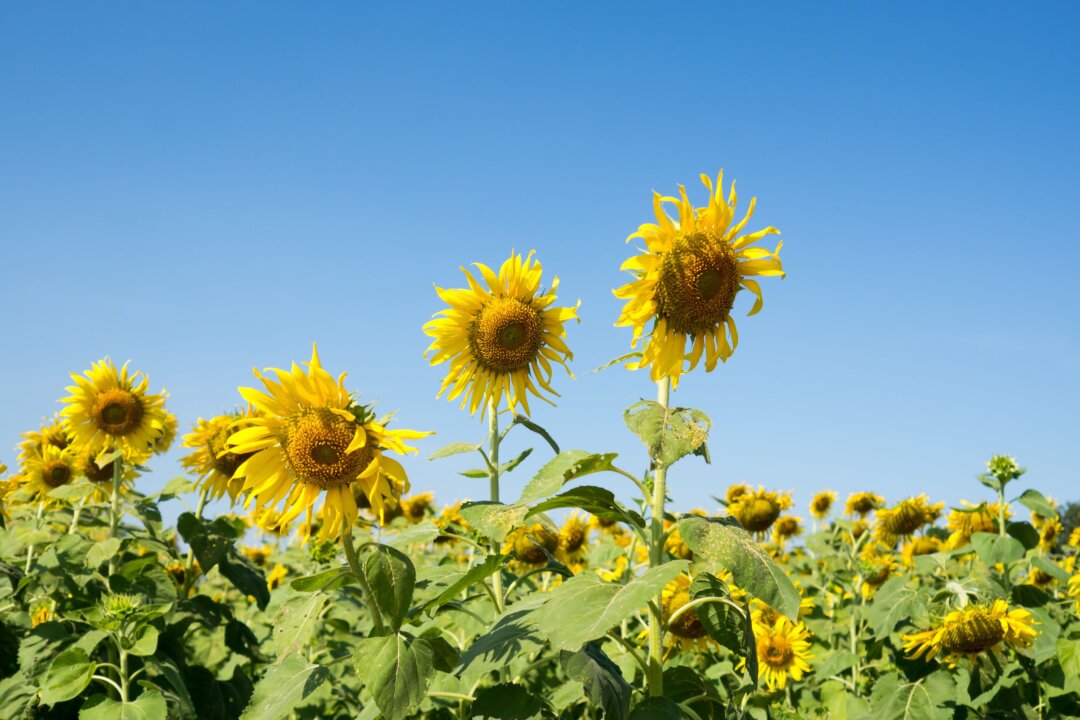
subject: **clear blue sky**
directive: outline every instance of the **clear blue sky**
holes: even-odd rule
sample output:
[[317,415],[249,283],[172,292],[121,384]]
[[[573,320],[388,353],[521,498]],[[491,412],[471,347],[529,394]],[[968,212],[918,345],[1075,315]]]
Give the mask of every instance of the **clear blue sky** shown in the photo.
[[[1077,402],[1080,361],[1077,170],[1080,165],[1080,6],[1074,3],[705,3],[694,5],[467,2],[418,4],[132,3],[7,4],[0,12],[0,279],[3,396],[0,459],[13,466],[18,435],[57,409],[70,373],[107,354],[146,370],[184,426],[238,404],[237,384],[252,384],[251,369],[306,359],[317,340],[326,366],[408,426],[439,432],[422,444],[425,456],[448,441],[482,438],[482,423],[434,397],[444,370],[426,366],[421,326],[440,306],[431,285],[459,286],[461,263],[499,263],[513,249],[534,249],[569,303],[581,298],[582,323],[569,331],[578,379],[557,378],[563,401],[533,411],[565,447],[620,452],[628,469],[641,469],[644,453],[622,425],[622,408],[655,392],[645,373],[586,371],[628,350],[629,332],[614,328],[626,235],[650,217],[650,193],[686,183],[699,203],[698,173],[724,169],[758,205],[757,221],[782,228],[787,280],[766,282],[764,312],[739,322],[741,345],[725,367],[686,378],[674,398],[713,417],[712,466],[689,460],[671,473],[676,509],[690,509],[737,481],[793,490],[802,515],[812,491],[876,489],[892,499],[923,491],[950,503],[987,496],[974,479],[991,453],[1009,452],[1030,468],[1029,484],[1061,499],[1080,499]],[[441,500],[485,495],[484,482],[455,476],[465,462],[406,461],[417,489],[434,489]],[[151,489],[178,473],[176,451],[156,462]],[[539,463],[530,463],[507,482],[512,498]]]

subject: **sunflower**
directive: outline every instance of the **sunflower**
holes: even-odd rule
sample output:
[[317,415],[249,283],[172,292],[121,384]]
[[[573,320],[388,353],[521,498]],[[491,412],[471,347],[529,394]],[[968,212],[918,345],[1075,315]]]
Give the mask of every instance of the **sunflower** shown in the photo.
[[857,515],[860,517],[865,517],[870,513],[884,506],[885,501],[883,497],[871,492],[858,492],[850,495],[846,501],[844,515]]
[[41,426],[40,430],[23,433],[23,441],[19,443],[19,453],[18,458],[19,462],[23,462],[28,458],[35,455],[39,455],[43,446],[50,445],[62,450],[68,447],[71,443],[70,439],[64,429],[59,415],[55,415],[51,421]]
[[681,574],[666,584],[662,591],[662,619],[673,642],[685,650],[693,648],[704,649],[708,639],[708,634],[695,608],[678,612],[693,601],[690,593],[692,578],[686,574]]
[[442,533],[433,541],[438,544],[456,542],[456,535],[467,535],[472,528],[459,511],[462,505],[460,501],[442,508],[437,517],[436,523]]
[[774,541],[782,547],[788,540],[801,534],[803,530],[801,518],[793,516],[785,516],[778,519],[773,528]]
[[998,599],[989,604],[970,605],[962,609],[949,612],[937,626],[927,630],[901,636],[904,651],[912,658],[926,657],[932,660],[940,651],[945,651],[948,664],[954,667],[963,657],[973,661],[982,653],[999,651],[1005,646],[1020,648],[1030,646],[1038,632],[1034,627],[1035,620],[1028,611],[1020,608],[1010,610],[1006,601]]
[[424,492],[401,500],[400,505],[403,515],[409,523],[414,524],[422,522],[427,516],[429,511],[433,511],[433,493],[429,492]]
[[1050,552],[1056,547],[1058,540],[1064,529],[1062,523],[1056,519],[1044,521],[1039,529],[1039,547],[1046,552]]
[[507,536],[503,550],[503,554],[512,554],[514,558],[513,563],[518,570],[539,568],[547,565],[549,556],[554,556],[559,545],[559,537],[557,533],[547,528],[542,523],[536,523],[526,527],[517,528]]
[[793,681],[800,681],[805,673],[810,672],[811,668],[807,661],[813,657],[810,653],[809,632],[803,623],[793,623],[785,617],[779,615],[771,625],[753,624],[756,643],[759,671],[761,677],[770,691],[785,688],[789,676]]
[[925,493],[901,501],[891,508],[878,510],[875,528],[875,538],[884,545],[894,547],[898,539],[908,539],[921,528],[934,522],[939,518],[944,507],[944,503],[931,504]]
[[1068,544],[1075,548],[1080,548],[1080,525],[1072,530],[1068,540]]
[[[646,246],[644,252],[627,260],[621,267],[635,275],[635,279],[614,291],[616,297],[627,301],[616,324],[633,328],[632,346],[636,346],[649,324],[653,324],[643,347],[641,360],[632,367],[650,367],[653,381],[668,376],[675,388],[682,373],[694,369],[704,354],[706,372],[714,370],[718,360],[726,362],[738,344],[738,333],[731,312],[738,291],[748,289],[757,297],[749,315],[755,314],[763,307],[760,286],[751,276],[785,276],[778,256],[782,242],[772,252],[752,245],[769,234],[780,234],[774,227],[743,235],[739,234],[753,214],[756,199],[751,199],[745,218],[733,225],[736,201],[734,181],[727,201],[723,196],[721,171],[714,186],[710,178],[703,174],[700,179],[710,192],[707,206],[695,209],[687,198],[685,188],[680,186],[680,198],[666,197],[654,192],[653,207],[658,224],[646,223],[626,239],[641,238]],[[663,205],[675,204],[679,218],[670,218]]]
[[892,553],[880,552],[874,548],[869,548],[861,554],[859,561],[859,578],[861,582],[861,593],[865,599],[871,598],[879,587],[895,573],[899,566]]
[[601,517],[594,515],[590,515],[587,521],[589,528],[613,537],[621,537],[625,534],[625,530],[617,521]]
[[[946,519],[947,528],[951,531],[949,542],[950,550],[967,545],[972,535],[978,532],[996,533],[1000,507],[998,503],[989,504],[983,503],[977,506],[973,506],[966,501],[961,501],[964,507],[951,509]],[[1007,505],[1005,511],[1006,519],[1012,515]]]
[[727,489],[725,495],[725,499],[728,504],[733,502],[742,495],[752,492],[752,488],[746,484],[732,484]]
[[118,449],[125,463],[140,464],[150,458],[153,453],[158,451],[157,443],[166,434],[167,412],[164,407],[165,395],[147,393],[148,380],[142,372],[129,373],[126,362],[118,371],[111,359],[107,358],[94,364],[83,376],[72,374],[75,385],[66,388],[72,395],[61,400],[67,405],[61,412],[64,430],[74,445],[100,447],[102,453]]
[[266,576],[268,590],[274,590],[282,584],[288,573],[287,568],[281,564],[277,563]]
[[200,489],[205,490],[210,500],[218,500],[227,493],[231,502],[235,502],[243,485],[243,479],[234,477],[236,471],[244,461],[251,457],[251,453],[238,454],[228,449],[228,439],[247,424],[243,421],[254,417],[254,412],[250,407],[244,411],[213,417],[209,420],[198,419],[191,432],[183,436],[182,446],[193,450],[181,459],[182,465],[189,471],[197,475]]
[[921,536],[913,538],[905,543],[902,549],[901,554],[902,559],[905,566],[910,567],[914,566],[914,557],[937,553],[943,549],[943,543],[937,538],[929,536]]
[[124,463],[117,459],[112,459],[103,465],[98,462],[100,455],[100,450],[91,446],[78,449],[77,454],[77,469],[79,475],[91,481],[94,487],[94,492],[90,497],[93,502],[106,502],[111,495],[114,476],[118,461],[120,462],[122,472],[120,489],[121,493],[129,492],[139,474],[135,466]]
[[771,491],[766,491],[763,487],[759,486],[758,490],[745,492],[736,496],[728,506],[728,513],[739,521],[743,528],[752,533],[760,539],[779,517],[781,512],[791,506],[792,502],[790,493],[778,493]]
[[665,520],[666,537],[664,543],[664,548],[673,558],[680,559],[689,560],[693,557],[693,553],[682,538],[678,528],[675,524],[669,521]]
[[422,327],[434,340],[425,352],[432,366],[449,361],[449,369],[437,396],[446,395],[451,402],[460,396],[462,409],[468,405],[471,414],[504,396],[512,412],[519,404],[529,414],[527,391],[549,403],[542,391],[559,396],[550,384],[553,376],[552,363],[558,363],[573,377],[566,363],[574,357],[564,341],[566,334],[564,323],[577,317],[578,304],[572,307],[553,307],[559,282],[557,276],[547,292],[540,289],[542,267],[531,251],[525,259],[515,253],[501,265],[498,275],[486,265],[475,263],[487,288],[462,266],[469,288],[436,289],[438,296],[450,306]]
[[261,567],[266,565],[268,560],[273,553],[275,548],[270,545],[265,544],[260,546],[241,546],[241,553],[250,560],[255,565]]
[[558,534],[558,547],[555,555],[558,560],[569,567],[574,568],[575,572],[584,567],[585,555],[588,548],[589,526],[580,516],[578,512],[574,511],[566,519]]
[[1080,615],[1080,574],[1071,577],[1067,586],[1067,595],[1074,600],[1074,610],[1076,614]]
[[336,381],[321,365],[315,348],[305,371],[294,363],[290,371],[273,369],[277,382],[255,370],[267,392],[241,387],[239,393],[257,409],[258,415],[238,422],[244,426],[227,438],[227,450],[239,455],[251,454],[237,469],[234,476],[244,478],[243,492],[250,493],[248,503],[254,502],[257,507],[272,507],[282,503],[277,524],[287,526],[301,514],[313,508],[320,495],[326,494],[318,515],[321,521],[320,541],[332,542],[356,524],[358,510],[352,487],[358,484],[370,501],[373,510],[381,519],[384,508],[408,489],[408,478],[402,465],[385,454],[388,449],[400,454],[417,450],[403,442],[431,434],[410,430],[390,430],[374,420],[369,407],[358,404],[344,386],[345,373]]
[[69,447],[62,449],[50,444],[41,445],[39,454],[27,457],[23,462],[21,475],[23,487],[29,492],[34,499],[44,499],[53,490],[68,484],[79,476],[78,456],[73,448]]
[[823,521],[828,515],[837,497],[836,491],[822,491],[813,496],[809,508],[812,516],[819,521]]

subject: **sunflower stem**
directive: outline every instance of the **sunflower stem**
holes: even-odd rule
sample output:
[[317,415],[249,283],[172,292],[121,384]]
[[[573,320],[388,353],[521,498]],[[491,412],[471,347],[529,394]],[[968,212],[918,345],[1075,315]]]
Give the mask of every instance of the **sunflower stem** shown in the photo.
[[[499,503],[499,450],[500,440],[497,407],[497,398],[493,396],[489,398],[487,407],[489,428],[489,473],[490,501]],[[505,605],[501,568],[492,575],[493,592],[496,614],[501,615]],[[498,542],[492,542],[491,553],[497,556],[501,553],[501,548]]]
[[[27,548],[27,553],[24,574],[29,574],[31,570],[35,547],[32,543]],[[36,513],[36,523],[35,530],[40,529],[40,522],[43,516],[44,510],[44,499],[39,501]]]
[[346,525],[342,535],[342,540],[349,565],[358,580],[366,603],[370,609],[376,634],[380,636],[385,634],[385,625],[380,611],[375,601],[373,592],[365,572],[358,559],[352,537],[351,527]]
[[[123,470],[123,456],[118,454],[113,463],[113,477],[111,494],[110,515],[110,538],[116,538],[120,522],[120,492]],[[108,567],[108,577],[111,577],[115,569],[115,555],[109,558]]]
[[[663,603],[662,594],[658,594],[650,605],[649,627],[648,638],[649,664],[647,676],[649,695],[655,697],[663,695],[663,620],[661,615]],[[663,563],[664,529],[664,508],[666,493],[666,467],[658,464],[654,471],[651,505],[650,526],[650,567],[657,567]],[[666,410],[669,406],[670,380],[665,377],[657,382],[658,394],[657,402]]]
[[75,534],[78,529],[80,515],[85,503],[85,497],[79,499],[73,507],[72,519],[69,527],[68,534]]
[[[189,546],[185,566],[183,585],[181,595],[182,598],[187,598],[194,584],[194,576],[193,569],[195,557],[193,547]],[[195,512],[196,519],[201,520],[209,492],[209,487],[204,487],[200,493]]]

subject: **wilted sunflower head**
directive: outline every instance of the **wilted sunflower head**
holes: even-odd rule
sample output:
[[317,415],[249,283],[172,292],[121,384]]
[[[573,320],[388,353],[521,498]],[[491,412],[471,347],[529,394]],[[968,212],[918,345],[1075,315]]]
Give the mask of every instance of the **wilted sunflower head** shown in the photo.
[[820,521],[824,519],[829,513],[837,497],[836,491],[823,491],[814,495],[810,504],[810,511],[813,517]]
[[998,650],[1006,645],[1012,647],[1029,647],[1039,632],[1034,628],[1034,618],[1028,611],[1020,608],[1009,610],[1008,605],[1004,600],[996,600],[989,604],[973,604],[959,610],[949,612],[936,628],[900,637],[910,658],[917,658],[925,655],[929,660],[942,650],[947,651],[949,664],[954,665],[961,658],[975,659],[979,654]]
[[919,529],[934,522],[939,518],[944,507],[944,503],[931,504],[925,493],[901,501],[891,508],[878,510],[874,536],[885,545],[894,546],[897,540],[910,538]]
[[547,564],[549,555],[553,557],[559,545],[559,536],[540,523],[536,523],[530,526],[516,529],[508,536],[504,552],[512,553],[518,562],[527,566],[541,566]]
[[781,512],[791,506],[791,497],[789,493],[779,493],[772,491],[768,491],[759,486],[758,490],[739,495],[728,505],[728,513],[737,519],[745,530],[761,537],[768,530],[779,517]]
[[[757,199],[752,199],[744,218],[733,225],[736,203],[734,182],[727,200],[723,194],[721,171],[715,186],[707,175],[700,176],[710,195],[706,207],[694,208],[681,185],[679,199],[654,193],[653,210],[658,224],[646,223],[626,239],[641,238],[645,244],[644,252],[627,260],[621,268],[632,273],[636,279],[615,290],[615,296],[626,301],[616,326],[631,326],[633,347],[651,325],[640,360],[630,367],[649,367],[654,381],[668,376],[675,387],[682,373],[694,369],[704,354],[706,372],[713,371],[718,361],[726,361],[738,344],[738,333],[731,313],[737,293],[746,288],[757,297],[749,315],[759,312],[762,304],[760,285],[751,276],[784,276],[779,256],[782,242],[771,252],[753,244],[778,230],[772,227],[744,235],[739,234],[752,216]],[[664,205],[674,205],[678,217],[669,216]]]
[[845,505],[844,515],[857,515],[860,517],[864,517],[870,513],[884,506],[884,498],[872,492],[860,492],[849,495]]
[[192,431],[183,437],[182,446],[193,450],[180,460],[185,468],[198,475],[200,486],[208,491],[208,498],[215,501],[226,494],[235,502],[243,485],[243,478],[234,478],[236,471],[253,453],[237,454],[229,449],[228,440],[235,433],[246,426],[244,421],[254,416],[254,410],[249,406],[245,411],[212,417],[210,420],[198,419]]
[[469,287],[456,289],[435,288],[438,295],[450,307],[440,311],[422,329],[434,340],[425,352],[432,366],[449,361],[449,369],[438,394],[452,401],[461,396],[461,408],[468,406],[470,414],[499,402],[503,396],[512,412],[519,405],[529,414],[528,393],[551,403],[542,391],[558,396],[550,384],[553,375],[551,363],[558,363],[573,377],[566,363],[574,357],[565,342],[565,322],[577,318],[578,304],[572,307],[553,307],[559,282],[555,277],[549,291],[540,288],[542,268],[531,252],[524,259],[515,252],[503,263],[497,274],[484,264],[475,264],[486,287],[463,267]]
[[402,465],[385,454],[388,450],[401,454],[417,451],[403,441],[425,437],[431,433],[408,430],[391,430],[375,420],[370,408],[357,403],[344,385],[345,373],[336,380],[322,368],[316,348],[306,370],[294,364],[290,371],[275,369],[276,381],[255,370],[266,391],[240,387],[240,394],[259,412],[227,438],[227,449],[236,455],[250,454],[233,475],[244,480],[243,492],[247,492],[258,507],[281,505],[279,524],[287,525],[301,514],[310,511],[323,492],[326,496],[319,511],[321,541],[333,541],[357,524],[358,510],[353,487],[358,485],[366,495],[376,515],[382,518],[386,508],[396,506],[398,498],[408,490],[408,479]]
[[159,450],[158,443],[166,433],[168,414],[164,407],[165,395],[147,393],[148,379],[140,372],[129,374],[126,362],[118,371],[111,359],[106,358],[94,364],[84,375],[72,374],[75,385],[66,388],[72,394],[62,400],[66,405],[61,413],[65,430],[74,445],[99,447],[105,452],[115,449],[120,451],[125,462],[139,465]]

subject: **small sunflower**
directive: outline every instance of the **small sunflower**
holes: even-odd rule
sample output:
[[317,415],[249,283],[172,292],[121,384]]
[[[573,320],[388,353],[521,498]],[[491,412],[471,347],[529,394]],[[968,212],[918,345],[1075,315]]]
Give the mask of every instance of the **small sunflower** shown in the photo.
[[913,538],[905,543],[902,549],[901,554],[904,566],[910,567],[914,566],[914,557],[937,553],[943,549],[943,543],[937,538],[929,536],[921,536]]
[[833,505],[836,500],[838,494],[834,491],[822,491],[813,496],[809,508],[812,516],[819,521],[823,521],[829,514]]
[[885,501],[883,497],[871,492],[859,492],[850,494],[845,504],[844,514],[850,516],[855,515],[864,518],[872,512],[884,506]]
[[35,500],[44,500],[52,490],[69,484],[79,476],[78,456],[72,446],[62,449],[50,444],[41,445],[39,454],[28,456],[23,462],[21,475],[23,486]]
[[558,547],[555,555],[559,561],[571,568],[584,568],[585,554],[588,549],[589,527],[576,510],[567,517],[558,535]]
[[779,517],[781,512],[791,506],[792,502],[790,494],[768,491],[759,486],[758,490],[741,493],[731,501],[728,507],[728,513],[737,519],[744,529],[761,539]]
[[189,471],[197,475],[200,488],[207,490],[209,500],[217,500],[227,494],[231,502],[235,502],[243,486],[243,479],[234,477],[236,471],[244,461],[251,457],[252,453],[238,454],[228,449],[228,439],[245,426],[244,420],[255,416],[250,406],[246,411],[212,417],[210,420],[198,419],[192,431],[183,437],[182,446],[193,450],[180,460],[182,465]]
[[241,546],[241,552],[255,565],[261,567],[265,566],[268,560],[272,555],[274,551],[274,546],[264,544],[260,546]]
[[1069,545],[1075,548],[1080,548],[1080,525],[1072,530],[1068,540]]
[[692,578],[685,573],[677,576],[662,589],[662,618],[671,639],[684,650],[694,648],[703,649],[710,638],[695,609],[679,611],[693,601],[690,593]]
[[536,523],[527,527],[517,528],[507,536],[503,550],[503,554],[511,554],[515,557],[513,562],[518,570],[539,568],[545,566],[548,562],[548,556],[554,556],[559,545],[559,538],[558,534],[550,530],[540,523]]
[[19,450],[18,461],[22,462],[31,456],[40,455],[42,448],[48,444],[62,450],[71,445],[71,441],[63,427],[60,416],[56,415],[51,421],[41,426],[40,430],[27,432],[22,435],[23,441],[19,443]]
[[1056,519],[1047,519],[1039,529],[1039,547],[1046,552],[1050,552],[1056,547],[1058,540],[1064,529],[1062,523]]
[[268,590],[273,590],[282,585],[288,574],[287,568],[283,564],[277,563],[266,576]]
[[898,539],[908,539],[921,528],[934,522],[939,518],[944,507],[944,503],[931,504],[924,493],[901,501],[891,508],[878,510],[875,528],[875,538],[880,542],[890,547],[894,547]]
[[923,631],[901,636],[905,652],[912,658],[926,657],[932,660],[940,651],[945,651],[947,664],[954,666],[963,658],[974,661],[980,654],[999,651],[1004,647],[1022,648],[1030,646],[1038,632],[1034,627],[1035,621],[1029,611],[1019,608],[1010,610],[1006,602],[1000,599],[988,604],[970,605],[962,609],[949,612],[936,627]]
[[403,515],[409,523],[414,524],[422,522],[427,516],[429,511],[433,511],[434,499],[433,493],[429,492],[425,492],[410,497],[401,499],[400,504]]
[[794,681],[800,681],[804,674],[811,671],[808,661],[814,656],[810,654],[809,631],[803,623],[793,623],[785,617],[779,615],[771,625],[753,625],[756,642],[759,671],[761,677],[770,691],[785,688],[789,677]]
[[899,566],[894,556],[888,552],[880,552],[874,548],[869,548],[861,554],[859,561],[859,578],[861,582],[861,593],[865,599],[871,598],[879,587],[895,574]]
[[779,518],[776,522],[773,528],[774,541],[782,547],[788,540],[801,534],[803,530],[801,518],[793,516],[785,516]]
[[[706,372],[712,372],[718,360],[726,362],[738,344],[738,333],[731,313],[737,294],[745,288],[757,296],[749,315],[755,314],[763,307],[760,286],[751,276],[785,276],[779,257],[782,241],[772,252],[753,244],[778,230],[772,226],[753,233],[739,235],[753,214],[757,198],[751,199],[745,218],[733,224],[736,202],[734,181],[726,201],[723,196],[721,171],[714,188],[712,180],[704,174],[700,178],[709,191],[708,205],[695,209],[687,197],[685,188],[680,186],[680,198],[666,197],[654,192],[654,214],[659,224],[645,223],[626,239],[641,238],[646,244],[644,252],[627,260],[621,268],[634,274],[636,279],[613,291],[616,297],[627,301],[616,324],[633,328],[632,347],[636,345],[651,323],[640,361],[632,367],[650,367],[652,380],[669,377],[674,388],[682,374],[694,369],[704,354]],[[678,218],[670,218],[663,205],[676,205]]]
[[559,282],[555,277],[550,290],[542,291],[540,287],[542,267],[531,251],[525,259],[515,252],[503,263],[498,274],[484,264],[475,264],[487,288],[462,266],[469,288],[435,290],[450,307],[437,313],[422,329],[434,340],[425,352],[432,366],[449,361],[449,370],[437,395],[452,401],[461,396],[461,408],[468,407],[471,414],[504,396],[512,412],[519,404],[529,414],[528,393],[550,403],[542,391],[558,396],[551,384],[553,374],[552,363],[558,363],[573,377],[566,363],[574,357],[565,342],[565,322],[576,318],[580,302],[572,307],[553,307]]
[[294,364],[290,371],[273,369],[277,382],[255,370],[266,391],[240,387],[240,394],[258,410],[257,416],[240,421],[244,426],[227,439],[227,449],[238,455],[251,454],[235,471],[235,476],[245,478],[242,490],[257,507],[272,507],[282,503],[277,524],[287,526],[300,515],[310,510],[325,491],[325,499],[318,513],[321,521],[320,541],[333,541],[357,523],[358,510],[352,486],[361,487],[379,518],[387,505],[395,502],[408,487],[408,478],[401,464],[384,453],[388,450],[401,454],[417,451],[403,441],[425,437],[431,433],[408,430],[390,430],[374,420],[368,407],[358,404],[344,385],[345,373],[336,380],[322,367],[315,348],[306,371]]
[[158,451],[157,443],[166,434],[167,412],[164,407],[165,395],[148,393],[148,378],[141,372],[129,373],[126,362],[118,371],[111,359],[106,358],[94,364],[83,376],[72,374],[75,385],[66,388],[72,395],[61,400],[67,405],[62,411],[64,429],[74,445],[101,447],[103,452],[119,450],[125,463],[141,464]]

